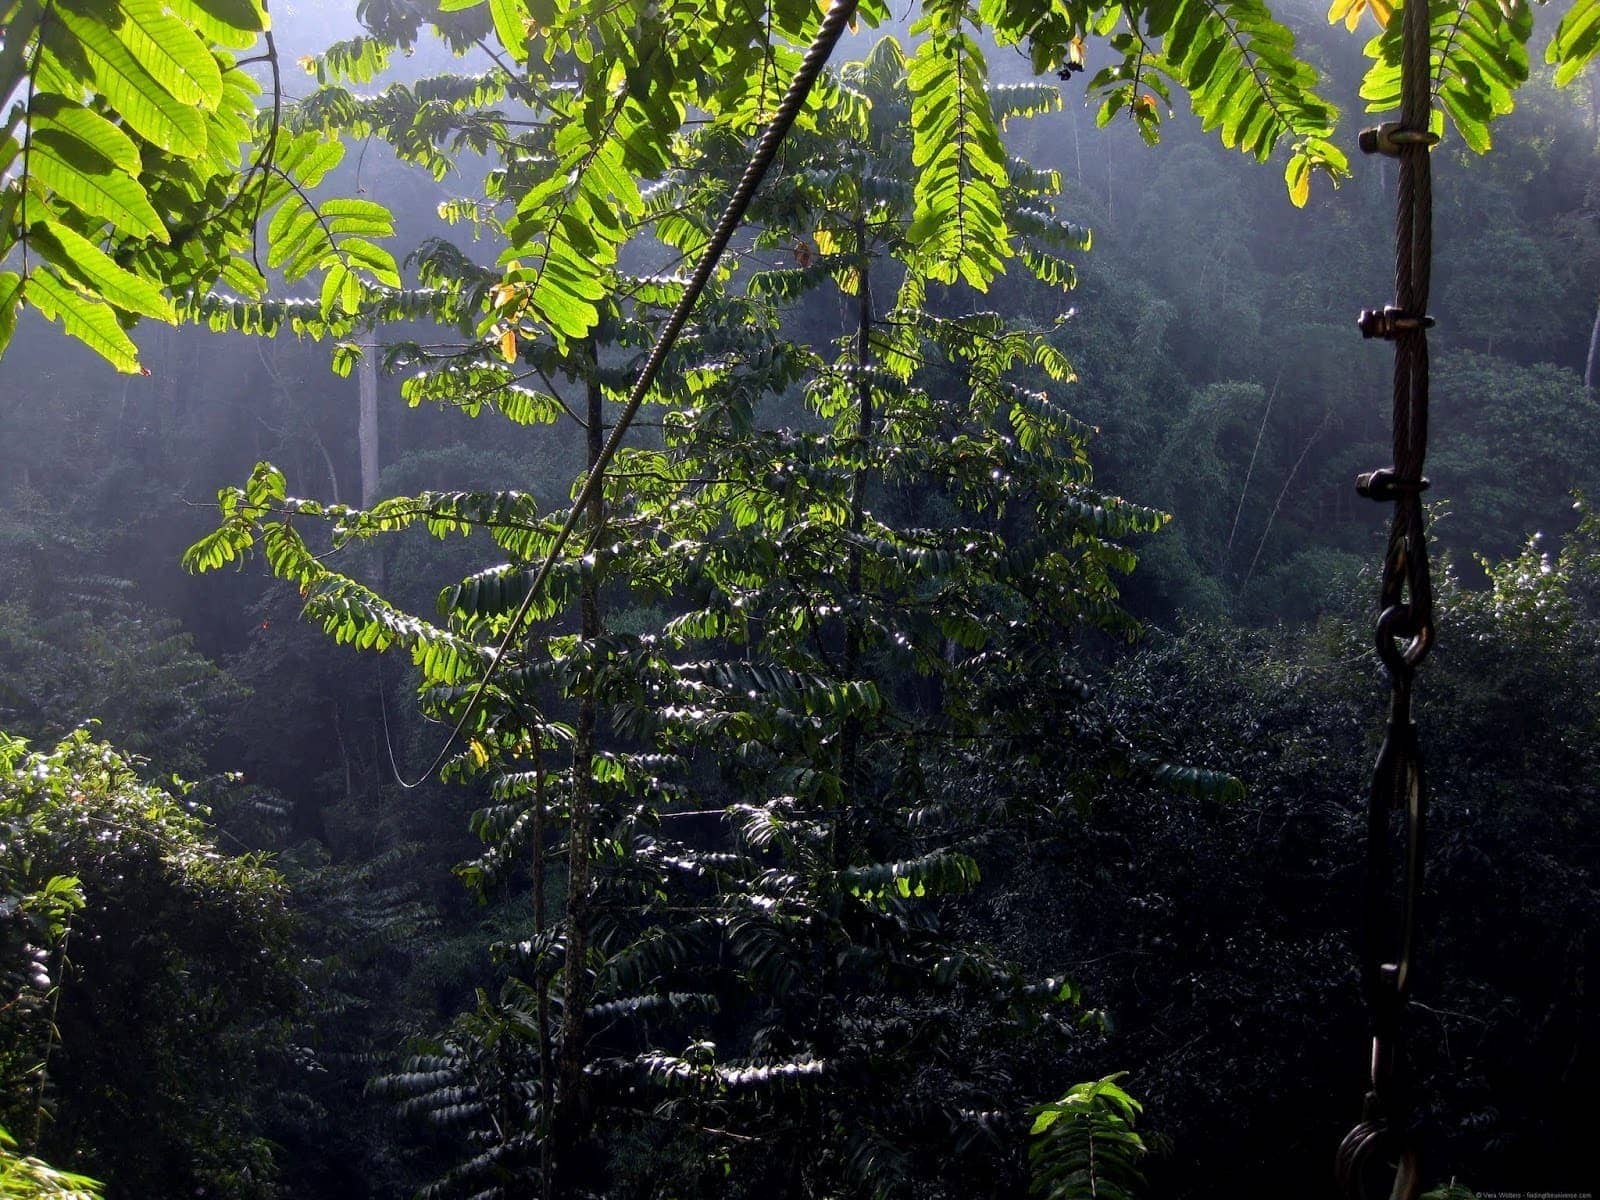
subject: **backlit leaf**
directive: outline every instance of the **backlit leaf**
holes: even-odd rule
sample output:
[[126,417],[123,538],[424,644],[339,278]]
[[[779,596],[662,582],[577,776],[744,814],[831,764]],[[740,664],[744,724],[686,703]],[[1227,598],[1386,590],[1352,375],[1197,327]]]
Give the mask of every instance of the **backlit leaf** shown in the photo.
[[112,309],[102,301],[85,296],[60,281],[49,270],[39,269],[30,275],[25,286],[25,298],[47,318],[60,321],[66,333],[80,340],[121,371],[136,374],[139,370],[137,350],[118,322]]

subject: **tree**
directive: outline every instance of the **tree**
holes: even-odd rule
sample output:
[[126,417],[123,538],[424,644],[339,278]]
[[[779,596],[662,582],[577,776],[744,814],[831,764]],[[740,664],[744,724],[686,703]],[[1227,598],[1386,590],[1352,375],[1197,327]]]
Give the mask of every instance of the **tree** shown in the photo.
[[[1113,665],[1102,687],[1122,728],[1165,758],[1232,763],[1247,791],[1236,803],[1176,806],[1141,786],[1112,785],[1057,846],[1025,850],[1001,885],[1011,904],[1034,918],[1000,945],[1019,962],[1083,962],[1074,977],[1117,1018],[1116,1039],[1089,1050],[1080,1070],[1126,1069],[1137,1080],[1148,1123],[1172,1141],[1145,1163],[1153,1195],[1222,1195],[1239,1164],[1264,1175],[1318,1168],[1347,1110],[1333,1079],[1361,1080],[1361,1000],[1349,952],[1360,868],[1360,786],[1372,752],[1370,623],[1364,582],[1348,572],[1321,621],[1264,628],[1205,620],[1153,638],[1145,651]],[[1427,859],[1431,918],[1420,953],[1430,982],[1410,1043],[1425,1155],[1487,1192],[1522,1177],[1553,1188],[1587,1169],[1573,1140],[1571,1055],[1593,1043],[1594,1010],[1569,981],[1591,963],[1595,949],[1576,937],[1596,899],[1580,850],[1597,816],[1589,725],[1595,700],[1579,683],[1594,671],[1595,522],[1586,502],[1559,552],[1537,541],[1483,564],[1491,586],[1473,591],[1446,572],[1438,600],[1452,637],[1430,674],[1425,709],[1429,778],[1439,818]],[[1254,1114],[1248,1138],[1229,1131],[1240,1104]]]
[[[908,236],[920,206],[902,130],[913,70],[892,38],[829,83],[827,101],[786,154],[784,182],[764,200],[753,252],[779,247],[798,262],[752,276],[746,297],[721,296],[673,354],[660,449],[627,450],[608,479],[586,546],[567,553],[531,613],[547,623],[578,601],[577,628],[517,648],[479,704],[468,682],[477,638],[503,644],[564,513],[541,515],[526,494],[397,496],[365,511],[287,498],[283,477],[268,468],[223,497],[224,525],[190,552],[194,567],[231,562],[257,544],[340,640],[409,648],[441,717],[466,723],[459,769],[493,778],[492,801],[475,820],[489,850],[467,873],[481,887],[506,879],[531,855],[534,936],[506,949],[515,973],[383,1086],[465,1138],[472,1151],[443,1181],[448,1187],[523,1186],[551,1172],[571,1188],[605,1177],[590,1140],[594,1109],[604,1107],[614,1128],[684,1152],[731,1129],[742,1186],[797,1172],[810,1188],[887,1187],[922,1174],[931,1143],[955,1138],[966,1158],[923,1182],[945,1187],[1006,1157],[1004,1089],[971,1091],[933,1065],[970,1032],[936,1020],[957,994],[993,1010],[995,1030],[1042,1018],[1073,992],[1061,982],[1033,982],[941,929],[938,899],[971,889],[985,841],[1040,802],[1002,787],[993,805],[973,804],[960,787],[964,745],[1009,719],[1033,750],[1081,759],[1087,778],[1114,765],[1210,793],[1228,782],[1131,757],[1098,723],[1079,683],[1065,691],[1080,717],[1052,736],[1004,689],[1054,638],[1127,629],[1112,581],[1133,559],[1114,539],[1158,528],[1161,517],[1091,488],[1084,429],[1016,375],[1025,367],[1065,381],[1071,370],[1042,332],[1010,329],[992,313],[942,315],[923,298],[943,278],[986,284],[996,266],[984,241],[930,251]],[[497,354],[513,350],[551,390],[531,394],[479,349],[405,383],[406,394],[552,419],[583,413],[592,465],[606,397],[617,398],[632,373],[616,352],[638,342],[650,298],[672,287],[646,279],[613,287],[599,341],[525,344],[527,289],[499,284]],[[424,523],[438,535],[483,526],[514,558],[444,591],[441,628],[404,615],[311,551],[305,520],[332,520],[337,545]],[[989,147],[1006,179],[997,216],[1014,224],[1019,257],[1057,287],[1072,279],[1065,252],[1087,239],[1048,207],[1054,177],[1006,156],[993,130]],[[657,236],[681,253],[702,245],[726,138],[709,132],[696,158],[654,193]],[[818,286],[852,296],[858,317],[829,358],[770,340],[778,325],[766,298],[797,306]],[[566,898],[558,925],[540,916],[548,825],[565,830]],[[480,281],[446,245],[425,252],[424,271],[465,295]],[[605,582],[650,608],[603,632],[597,611]],[[1000,110],[1015,118],[1058,104],[1052,89],[1012,88]],[[880,316],[873,304],[874,275],[899,275],[899,303]],[[695,827],[708,805],[736,820],[732,835]],[[841,1106],[871,1094],[871,1121],[853,1130]],[[560,374],[583,388],[582,408],[560,399]],[[549,768],[545,757],[571,742],[572,767]],[[687,1118],[677,1134],[656,1128],[667,1113]],[[765,428],[763,410],[800,424]]]
[[292,978],[284,956],[287,932],[281,879],[257,859],[218,853],[192,801],[137,779],[133,764],[80,730],[48,752],[31,752],[16,738],[0,746],[0,818],[6,831],[0,877],[6,909],[4,1037],[4,1124],[55,1162],[85,1168],[115,1181],[112,1195],[175,1196],[200,1188],[231,1197],[269,1196],[273,1170],[269,1148],[246,1132],[254,1058],[278,1013],[289,1007]]

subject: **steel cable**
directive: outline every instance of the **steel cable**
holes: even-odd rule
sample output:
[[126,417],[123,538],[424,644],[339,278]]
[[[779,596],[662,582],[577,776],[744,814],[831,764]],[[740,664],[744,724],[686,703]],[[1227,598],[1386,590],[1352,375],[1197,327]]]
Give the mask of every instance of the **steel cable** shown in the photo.
[[[1428,315],[1432,240],[1431,128],[1432,90],[1430,13],[1426,0],[1415,0],[1403,7],[1401,121],[1362,134],[1362,150],[1391,154],[1400,159],[1396,227],[1396,301],[1390,308],[1361,314],[1362,334],[1395,341],[1393,392],[1393,466],[1362,476],[1357,485],[1363,495],[1395,505],[1385,552],[1375,641],[1390,681],[1390,713],[1368,794],[1361,976],[1372,1032],[1368,1090],[1361,1120],[1345,1137],[1336,1156],[1336,1175],[1351,1200],[1415,1200],[1421,1190],[1420,1162],[1408,1122],[1402,1031],[1417,949],[1427,803],[1423,764],[1412,707],[1414,677],[1434,642],[1433,600],[1422,498],[1428,429],[1429,385]],[[1405,848],[1397,889],[1392,866],[1395,814],[1402,814]]]

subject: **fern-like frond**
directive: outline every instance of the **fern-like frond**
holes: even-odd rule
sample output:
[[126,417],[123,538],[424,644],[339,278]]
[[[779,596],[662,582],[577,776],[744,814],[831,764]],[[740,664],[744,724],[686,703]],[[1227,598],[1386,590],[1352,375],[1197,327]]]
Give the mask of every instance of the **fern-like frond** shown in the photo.
[[1147,1149],[1133,1126],[1141,1106],[1118,1085],[1116,1075],[1075,1086],[1061,1100],[1035,1108],[1029,1156],[1031,1171],[1030,1194],[1046,1200],[1134,1200],[1145,1184],[1137,1165]]
[[[1529,77],[1528,43],[1534,24],[1528,0],[1434,0],[1430,3],[1432,84],[1434,99],[1468,146],[1481,154],[1491,147],[1490,122],[1513,111],[1515,90]],[[1373,61],[1360,92],[1370,111],[1390,111],[1400,106],[1402,30],[1398,4],[1395,19],[1365,47]],[[1595,8],[1596,36],[1600,36],[1600,8]]]

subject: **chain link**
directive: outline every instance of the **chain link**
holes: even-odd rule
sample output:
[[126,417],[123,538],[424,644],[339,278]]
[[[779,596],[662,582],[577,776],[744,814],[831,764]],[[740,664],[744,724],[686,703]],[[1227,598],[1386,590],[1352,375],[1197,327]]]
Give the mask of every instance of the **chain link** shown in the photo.
[[[1336,1156],[1336,1175],[1350,1200],[1415,1200],[1421,1189],[1420,1163],[1408,1124],[1407,1078],[1402,1043],[1403,1025],[1415,963],[1423,875],[1427,797],[1422,759],[1412,708],[1415,674],[1434,644],[1433,600],[1422,499],[1429,404],[1428,302],[1432,236],[1430,27],[1428,5],[1417,1],[1402,8],[1402,120],[1362,134],[1361,149],[1399,158],[1395,305],[1362,313],[1358,323],[1364,336],[1394,341],[1393,465],[1360,477],[1356,485],[1362,496],[1395,504],[1383,567],[1375,642],[1390,681],[1390,713],[1369,790],[1363,918],[1362,984],[1372,1030],[1368,1089],[1361,1121],[1347,1134]],[[1391,845],[1397,818],[1403,826],[1404,851],[1397,881]]]

